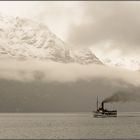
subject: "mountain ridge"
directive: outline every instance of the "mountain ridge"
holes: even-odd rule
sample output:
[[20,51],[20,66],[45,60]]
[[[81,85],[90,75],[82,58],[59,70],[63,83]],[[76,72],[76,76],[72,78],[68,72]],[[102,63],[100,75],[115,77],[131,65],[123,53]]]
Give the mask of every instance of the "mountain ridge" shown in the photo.
[[70,48],[68,48],[66,43],[60,39],[54,34],[50,31],[48,27],[40,23],[38,23],[28,19],[16,17],[6,17],[0,16],[0,57],[21,58],[26,59],[30,59],[49,60],[57,62],[70,63],[90,64],[94,63],[99,64],[103,64],[95,55],[90,49],[80,49],[74,50]]

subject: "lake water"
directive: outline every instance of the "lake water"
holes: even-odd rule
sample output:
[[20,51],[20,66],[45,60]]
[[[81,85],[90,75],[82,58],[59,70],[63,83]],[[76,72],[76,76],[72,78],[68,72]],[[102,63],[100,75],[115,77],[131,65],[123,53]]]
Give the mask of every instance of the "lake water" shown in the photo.
[[34,113],[25,114],[21,113],[22,114],[14,113],[15,114],[10,113],[6,113],[0,114],[0,138],[3,139],[13,138],[14,139],[35,139],[33,138],[40,139],[50,139],[48,138],[57,139],[80,139],[85,138],[83,139],[92,138],[105,138],[103,139],[112,138],[140,138],[140,112],[128,113],[124,112],[126,113],[118,113],[118,117],[116,118],[94,118],[92,117],[92,113],[38,113],[40,114]]

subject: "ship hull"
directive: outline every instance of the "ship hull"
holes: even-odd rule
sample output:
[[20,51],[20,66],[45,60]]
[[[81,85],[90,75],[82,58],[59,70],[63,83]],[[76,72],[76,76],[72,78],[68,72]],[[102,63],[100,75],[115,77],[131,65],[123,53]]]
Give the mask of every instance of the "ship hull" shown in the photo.
[[94,113],[93,117],[98,118],[111,117],[117,117],[117,112],[116,111],[110,112],[96,112],[98,111],[94,112]]

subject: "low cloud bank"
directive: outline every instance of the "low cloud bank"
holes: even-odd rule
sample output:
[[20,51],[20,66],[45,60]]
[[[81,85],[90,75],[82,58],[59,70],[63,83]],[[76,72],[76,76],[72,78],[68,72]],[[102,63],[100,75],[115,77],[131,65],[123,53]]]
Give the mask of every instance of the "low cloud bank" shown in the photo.
[[59,82],[63,83],[68,82],[76,82],[80,80],[90,81],[91,80],[95,78],[102,78],[122,80],[128,83],[133,85],[138,86],[140,85],[140,72],[128,71],[128,70],[111,67],[100,65],[93,64],[89,65],[82,65],[74,63],[69,64],[59,63],[47,61],[38,61],[28,60],[24,61],[14,60],[16,61],[8,60],[1,60],[0,63],[0,79],[12,80],[16,80],[20,81],[27,82],[38,80],[48,82]]

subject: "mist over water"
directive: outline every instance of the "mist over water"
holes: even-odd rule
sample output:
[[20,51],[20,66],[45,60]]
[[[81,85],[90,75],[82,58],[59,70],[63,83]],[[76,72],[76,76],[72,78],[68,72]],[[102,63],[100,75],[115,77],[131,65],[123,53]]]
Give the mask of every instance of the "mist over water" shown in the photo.
[[[106,67],[103,65],[94,64],[88,65],[83,65],[72,63],[67,64],[54,62],[38,61],[28,60],[24,61],[20,61],[18,60],[12,61],[8,59],[9,60],[4,60],[0,61],[0,79],[12,80],[28,82],[31,81],[35,81],[54,82],[64,83],[67,82],[76,82],[82,80],[86,81],[90,81],[93,79],[97,78],[118,79],[122,80],[135,86],[140,86],[140,73],[136,71],[137,72],[130,71],[125,69],[121,69],[112,67]],[[17,66],[19,67],[14,67]]]

